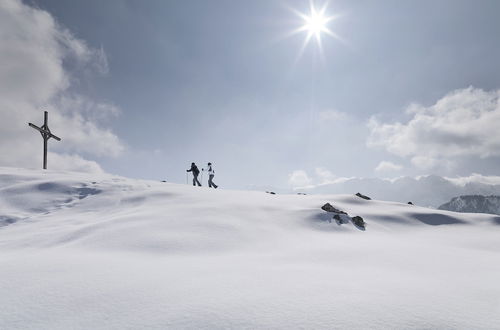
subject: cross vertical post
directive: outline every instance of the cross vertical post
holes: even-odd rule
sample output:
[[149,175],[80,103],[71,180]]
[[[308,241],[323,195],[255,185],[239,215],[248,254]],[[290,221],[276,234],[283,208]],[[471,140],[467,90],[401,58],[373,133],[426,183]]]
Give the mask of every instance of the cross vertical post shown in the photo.
[[51,137],[58,141],[62,140],[58,137],[52,134],[48,126],[48,112],[44,110],[44,122],[43,126],[39,127],[29,122],[29,126],[39,131],[41,134],[44,141],[43,160],[43,169],[47,169],[47,157],[48,145],[48,141]]
[[[47,167],[47,157],[48,143],[48,139],[50,138],[46,133],[42,133],[42,136],[44,140],[44,145],[43,164],[43,169],[46,169]],[[46,111],[44,111],[44,124],[42,127],[47,130],[48,130],[48,112]]]

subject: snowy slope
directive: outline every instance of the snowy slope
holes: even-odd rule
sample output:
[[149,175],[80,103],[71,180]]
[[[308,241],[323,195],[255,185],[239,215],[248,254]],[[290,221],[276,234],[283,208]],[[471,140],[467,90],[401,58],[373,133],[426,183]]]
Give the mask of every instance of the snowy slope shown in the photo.
[[[272,195],[261,192],[218,190],[111,176],[0,168],[0,329],[187,329],[212,328],[421,329],[495,329],[500,323],[500,217],[481,214],[463,214],[383,201],[367,201],[352,195]],[[354,215],[361,215],[368,225],[364,232],[350,223],[339,226],[320,207],[327,202]]]
[[496,214],[499,215],[500,213],[500,196],[466,195],[452,198],[450,201],[438,207],[442,210],[447,210],[457,212],[482,213]]

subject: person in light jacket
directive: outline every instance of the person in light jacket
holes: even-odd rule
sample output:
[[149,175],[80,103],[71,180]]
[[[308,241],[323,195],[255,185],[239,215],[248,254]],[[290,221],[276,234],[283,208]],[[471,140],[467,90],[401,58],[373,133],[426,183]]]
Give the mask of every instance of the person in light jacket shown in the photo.
[[197,183],[198,186],[201,186],[201,184],[198,180],[198,176],[200,172],[198,168],[195,164],[194,161],[191,165],[191,168],[186,172],[192,172],[193,176],[193,185],[194,187]]
[[211,163],[209,161],[207,170],[209,177],[208,183],[209,187],[217,188],[218,187],[213,181],[214,175],[215,177],[215,171],[214,171]]

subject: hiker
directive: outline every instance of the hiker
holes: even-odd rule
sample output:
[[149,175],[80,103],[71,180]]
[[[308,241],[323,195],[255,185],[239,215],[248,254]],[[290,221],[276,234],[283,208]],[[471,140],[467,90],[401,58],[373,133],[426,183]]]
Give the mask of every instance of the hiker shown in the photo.
[[208,183],[209,187],[217,188],[218,187],[214,182],[213,184],[213,179],[215,175],[215,172],[212,167],[212,165],[209,161],[207,171],[209,175],[209,178]]
[[191,168],[186,172],[192,172],[193,176],[193,185],[194,187],[197,183],[198,186],[201,186],[201,184],[198,180],[198,176],[200,172],[198,168],[195,164],[194,161],[191,165]]

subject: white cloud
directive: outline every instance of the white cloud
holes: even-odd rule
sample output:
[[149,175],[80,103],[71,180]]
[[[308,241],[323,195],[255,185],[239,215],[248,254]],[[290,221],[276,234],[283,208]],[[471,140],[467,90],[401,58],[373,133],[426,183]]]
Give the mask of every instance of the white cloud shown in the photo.
[[124,149],[117,136],[108,129],[101,127],[100,123],[104,123],[109,119],[118,115],[120,111],[117,107],[111,104],[103,103],[96,103],[80,96],[65,97],[61,100],[58,100],[55,105],[48,108],[51,113],[51,124],[58,128],[58,133],[65,137],[64,143],[60,146],[56,144],[56,149],[66,152],[83,152],[100,156],[118,156]]
[[464,186],[468,184],[472,184],[476,183],[488,185],[500,185],[500,176],[485,176],[480,174],[474,173],[469,176],[465,177],[446,177],[445,179],[449,180],[455,184],[460,186]]
[[487,91],[470,87],[465,89],[456,90],[446,95],[432,106],[426,107],[414,104],[407,109],[407,113],[413,117],[406,123],[381,123],[372,116],[367,127],[372,131],[367,143],[371,147],[382,147],[394,154],[404,157],[410,157],[415,166],[428,169],[444,162],[446,166],[451,159],[455,160],[461,157],[473,157],[486,158],[500,155],[500,131],[497,126],[500,121],[500,90]]
[[309,189],[325,185],[342,183],[353,178],[339,177],[335,176],[332,172],[323,167],[316,167],[315,170],[315,174],[314,178],[310,177],[306,171],[302,170],[296,170],[289,174],[289,179],[288,183],[294,190]]
[[289,175],[289,179],[288,181],[290,186],[294,187],[303,187],[307,186],[311,184],[311,180],[305,171],[301,170],[295,170]]
[[48,156],[50,160],[50,167],[52,170],[75,171],[81,172],[100,173],[104,172],[100,166],[97,162],[93,161],[86,160],[81,157],[77,155],[71,154],[59,154],[50,152]]
[[43,121],[43,110],[49,110],[49,126],[54,133],[62,138],[62,143],[51,140],[49,148],[58,154],[51,153],[48,166],[69,169],[72,165],[75,169],[91,171],[100,170],[99,165],[74,154],[83,152],[90,155],[117,155],[123,150],[123,146],[117,136],[104,126],[106,119],[119,113],[118,108],[111,104],[95,102],[80,95],[71,94],[67,91],[75,77],[70,74],[68,65],[75,70],[85,69],[104,74],[108,71],[107,60],[103,49],[93,49],[82,40],[77,39],[66,29],[60,26],[48,12],[28,6],[17,0],[2,0],[0,5],[0,141],[1,165],[29,167],[38,167],[41,160],[42,138],[34,130],[28,127],[28,121],[40,125]]
[[404,166],[387,161],[381,161],[375,169],[375,171],[380,172],[398,171],[402,169],[403,167]]
[[322,167],[316,167],[315,170],[316,175],[320,180],[323,183],[329,182],[333,182],[336,178],[336,176],[328,170]]

